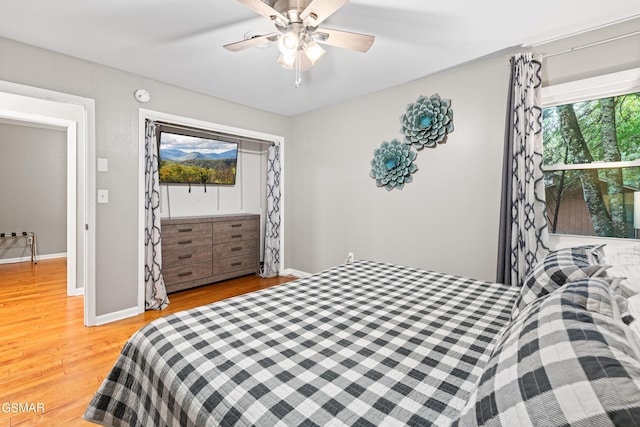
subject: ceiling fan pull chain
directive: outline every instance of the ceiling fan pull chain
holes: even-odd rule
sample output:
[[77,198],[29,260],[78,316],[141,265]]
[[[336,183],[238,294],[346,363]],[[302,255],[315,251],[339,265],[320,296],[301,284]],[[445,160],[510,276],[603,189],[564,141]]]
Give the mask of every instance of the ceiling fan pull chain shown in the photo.
[[295,65],[295,85],[297,89],[301,84],[302,82],[301,69],[301,64],[299,52],[298,53],[298,54]]

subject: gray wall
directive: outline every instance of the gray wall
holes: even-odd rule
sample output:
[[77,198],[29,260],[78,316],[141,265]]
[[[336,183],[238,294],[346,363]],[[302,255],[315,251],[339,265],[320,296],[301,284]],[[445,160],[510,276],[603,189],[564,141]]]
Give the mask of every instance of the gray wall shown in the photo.
[[[138,185],[139,168],[138,147],[138,118],[140,105],[133,97],[134,90],[144,88],[150,92],[152,99],[144,108],[215,123],[283,136],[288,139],[290,135],[290,119],[285,117],[196,93],[117,70],[5,39],[0,39],[0,79],[94,99],[96,114],[96,156],[109,159],[109,171],[97,173],[97,188],[109,189],[109,203],[96,205],[96,312],[98,316],[137,306],[138,254],[138,208],[139,202]],[[213,72],[210,78],[217,78]]]
[[[507,54],[500,57],[458,67],[436,75],[295,118],[293,128],[294,144],[287,153],[287,171],[297,179],[288,182],[286,222],[287,230],[287,247],[297,248],[287,252],[286,264],[303,271],[314,272],[345,261],[348,251],[354,251],[356,259],[370,259],[407,265],[487,279],[494,277],[496,249],[506,94],[509,71]],[[369,177],[374,150],[384,141],[402,138],[399,119],[409,103],[413,103],[421,95],[429,96],[435,94],[452,100],[454,129],[445,143],[435,148],[419,151],[417,159],[418,171],[413,174],[413,180],[400,191],[376,187],[375,180]]]
[[[0,123],[0,157],[2,164],[0,168],[0,232],[31,231],[36,234],[39,255],[62,254],[66,253],[67,239],[66,233],[67,155],[67,142],[66,131],[33,127],[8,123]],[[0,259],[13,259],[31,256],[26,238],[0,239]]]
[[[291,119],[174,87],[113,69],[0,38],[0,79],[96,99],[97,157],[109,158],[109,172],[97,174],[97,187],[109,189],[110,204],[97,206],[97,254],[96,267],[97,315],[106,314],[137,305],[137,266],[138,149],[138,104],[131,94],[141,86],[151,92],[152,100],[145,108],[286,137],[285,267],[312,272],[343,262],[348,251],[354,251],[356,257],[407,264],[490,280],[494,278],[496,251],[504,121],[510,51],[393,88]],[[446,144],[419,153],[414,181],[401,191],[378,189],[368,175],[373,151],[384,141],[399,137],[399,118],[408,103],[414,102],[418,96],[436,93],[453,101],[455,130]],[[616,43],[546,60],[545,80],[552,83],[588,72],[611,71],[639,66],[638,38],[621,42],[625,47],[618,49]],[[584,34],[563,43],[576,46],[600,35]],[[628,33],[628,27],[607,30]],[[624,25],[638,28],[638,20]]]
[[[508,62],[514,51],[500,54],[387,90],[317,111],[295,117],[293,123],[293,144],[287,148],[287,162],[287,181],[286,240],[286,265],[306,272],[315,272],[344,261],[349,250],[355,252],[355,257],[410,265],[488,280],[495,279],[503,140],[509,70]],[[399,117],[419,95],[429,96],[435,93],[452,100],[455,129],[445,144],[419,152],[417,162],[419,169],[402,191],[377,188],[373,179],[368,176],[373,152],[384,141],[401,137]],[[640,37],[635,37],[544,60],[544,84],[551,84],[640,66]],[[633,31],[640,27],[639,19],[620,25],[537,47],[537,53],[550,53]]]

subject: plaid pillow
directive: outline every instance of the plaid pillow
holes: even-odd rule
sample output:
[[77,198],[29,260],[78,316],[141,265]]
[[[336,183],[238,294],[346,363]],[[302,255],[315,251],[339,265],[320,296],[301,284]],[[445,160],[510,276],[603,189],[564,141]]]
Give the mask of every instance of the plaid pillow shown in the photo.
[[570,283],[558,289],[546,298],[538,299],[523,310],[498,339],[484,372],[454,426],[522,426],[543,425],[549,427],[575,425],[619,426],[640,425],[640,361],[635,356],[625,334],[626,326],[620,317],[609,278],[589,278]]
[[551,252],[540,262],[534,266],[525,278],[520,294],[512,310],[512,319],[514,319],[523,308],[540,297],[547,295],[569,282],[585,278],[603,276],[607,266],[599,265],[604,256],[603,245],[587,245],[561,249]]

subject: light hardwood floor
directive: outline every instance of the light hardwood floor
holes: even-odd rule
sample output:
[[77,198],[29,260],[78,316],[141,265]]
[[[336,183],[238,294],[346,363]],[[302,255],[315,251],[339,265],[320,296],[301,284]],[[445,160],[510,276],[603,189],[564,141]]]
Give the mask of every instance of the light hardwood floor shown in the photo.
[[[292,276],[266,279],[253,275],[169,295],[171,304],[163,311],[148,311],[135,317],[101,326],[88,328],[83,326],[83,297],[66,297],[66,259],[42,260],[38,263],[0,264],[0,426],[30,425],[70,426],[94,425],[82,420],[82,415],[93,395],[111,368],[127,339],[138,329],[154,319],[172,313],[293,280]],[[36,412],[12,412],[10,404],[32,404]]]

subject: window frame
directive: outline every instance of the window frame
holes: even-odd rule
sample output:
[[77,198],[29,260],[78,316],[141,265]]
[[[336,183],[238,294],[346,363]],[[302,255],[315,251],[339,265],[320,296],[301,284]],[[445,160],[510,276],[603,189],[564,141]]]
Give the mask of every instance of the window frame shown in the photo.
[[[627,70],[548,86],[543,86],[541,90],[541,107],[546,108],[555,106],[592,100],[631,93],[640,92],[640,67]],[[546,166],[542,166],[543,172],[548,172],[568,170],[606,169],[619,168],[640,167],[640,159],[631,161],[609,162],[598,162],[578,164],[566,164],[560,163]],[[579,235],[556,233],[549,232],[550,236],[563,236],[579,238],[599,239],[604,240],[633,241],[637,239]]]

